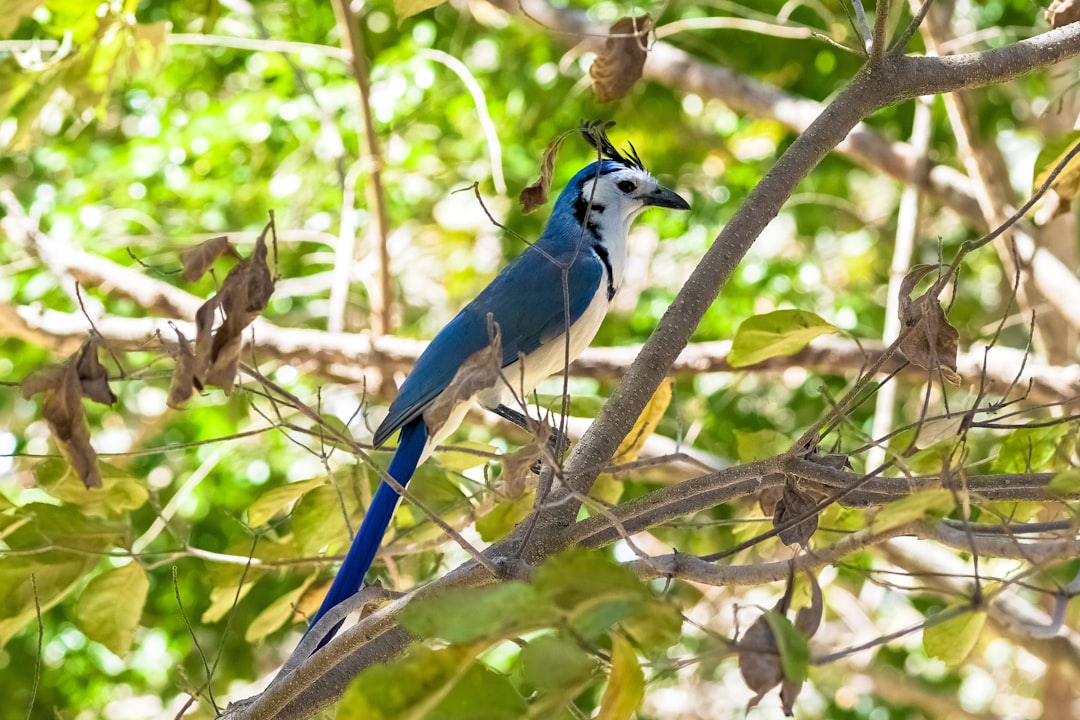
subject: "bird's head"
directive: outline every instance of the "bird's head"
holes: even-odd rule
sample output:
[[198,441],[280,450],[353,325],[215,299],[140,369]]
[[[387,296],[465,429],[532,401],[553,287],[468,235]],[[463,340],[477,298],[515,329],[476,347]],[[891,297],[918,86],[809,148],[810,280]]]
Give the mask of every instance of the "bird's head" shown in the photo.
[[575,215],[588,214],[592,220],[616,221],[628,225],[640,212],[649,207],[661,207],[687,211],[690,206],[684,199],[673,191],[664,187],[647,171],[633,146],[629,145],[629,152],[621,152],[607,139],[606,130],[611,124],[587,123],[581,126],[581,134],[596,150],[601,159],[586,166],[572,178],[564,193],[575,206]]

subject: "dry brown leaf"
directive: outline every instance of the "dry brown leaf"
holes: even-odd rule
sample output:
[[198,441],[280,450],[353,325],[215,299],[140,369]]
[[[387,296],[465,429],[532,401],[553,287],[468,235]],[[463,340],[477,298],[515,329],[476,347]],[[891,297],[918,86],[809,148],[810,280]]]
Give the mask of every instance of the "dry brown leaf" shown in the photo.
[[424,411],[423,418],[429,428],[438,428],[445,424],[451,413],[460,403],[469,402],[480,392],[497,386],[501,381],[502,354],[500,329],[497,324],[492,324],[489,315],[489,323],[493,327],[491,344],[472,354],[460,367],[447,387]]
[[899,300],[899,315],[904,328],[910,330],[900,344],[900,348],[911,363],[928,370],[939,370],[943,378],[952,383],[959,382],[959,376],[956,372],[959,332],[948,322],[939,299],[925,294],[913,299],[911,293],[920,280],[937,267],[932,265],[917,265],[910,271],[901,284]]
[[39,393],[44,393],[42,413],[58,446],[87,489],[101,486],[101,479],[96,464],[96,453],[90,442],[90,432],[82,402],[83,397],[108,405],[115,403],[117,399],[109,387],[107,373],[98,358],[98,340],[92,336],[62,365],[46,368],[27,377],[21,385],[22,395],[27,399]]
[[549,442],[553,431],[548,422],[540,422],[532,439],[528,444],[511,453],[502,456],[503,473],[502,473],[503,491],[508,498],[514,499],[522,496],[528,487],[530,478],[537,463],[543,456],[545,448]]
[[785,678],[781,684],[780,696],[784,712],[786,716],[790,717],[794,716],[793,707],[801,690],[803,683],[798,682]]
[[203,379],[211,362],[211,351],[214,341],[213,326],[220,303],[221,295],[215,295],[200,306],[196,313],[196,335],[192,373],[193,387],[201,393],[204,389]]
[[[794,519],[814,510],[820,499],[813,493],[798,487],[795,481],[789,477],[786,481],[781,499],[776,505],[773,517],[773,527],[779,527]],[[786,528],[779,533],[780,540],[788,545],[806,545],[818,526],[818,515],[814,514],[796,525]]]
[[823,595],[819,584],[815,575],[807,570],[806,574],[811,586],[811,601],[810,605],[799,609],[794,623],[795,627],[808,638],[813,637],[819,628],[823,615]]
[[201,380],[204,386],[211,385],[219,387],[227,394],[231,392],[237,373],[241,354],[243,337],[242,331],[232,332],[224,332],[225,325],[216,333],[212,357],[212,361]]
[[[763,489],[758,496],[758,501],[763,514],[770,517],[774,515],[777,506],[783,495],[785,489],[781,486],[776,486]],[[775,482],[775,478],[783,476],[777,475],[770,475],[763,479],[768,479]]]
[[[821,589],[816,577],[808,571],[806,575],[811,585],[811,604],[798,610],[794,624],[796,628],[809,639],[816,633],[819,628],[823,615],[823,597]],[[793,708],[804,684],[785,677],[781,685],[780,696],[785,716],[793,716]]]
[[737,652],[740,672],[746,684],[756,695],[750,701],[747,709],[754,707],[764,695],[783,680],[784,676],[781,660],[773,632],[766,618],[763,614],[746,631],[737,646]]
[[647,55],[647,36],[653,26],[652,18],[647,14],[639,17],[623,17],[616,21],[611,27],[603,48],[598,54],[590,67],[590,75],[595,93],[601,103],[620,99],[626,96],[642,75],[642,71]]
[[223,254],[239,259],[241,258],[226,236],[220,236],[203,242],[180,253],[180,259],[183,267],[185,279],[190,282],[196,282],[212,266],[215,260]]
[[563,133],[553,139],[545,149],[540,166],[540,176],[534,183],[523,189],[519,195],[519,200],[522,206],[522,213],[528,213],[547,203],[550,186],[553,174],[555,161],[559,150],[570,133]]
[[169,407],[177,409],[185,403],[192,395],[194,391],[194,382],[196,358],[187,339],[178,329],[174,328],[178,338],[178,350],[174,357],[175,363],[167,398],[167,403]]
[[1080,3],[1076,0],[1053,0],[1045,12],[1046,19],[1052,28],[1058,28],[1076,22],[1080,19]]
[[65,365],[58,379],[59,384],[46,392],[43,408],[43,413],[53,437],[87,489],[101,487],[102,483],[96,465],[96,453],[90,443],[90,433],[82,403],[82,389],[76,362]]
[[83,396],[105,405],[112,405],[118,400],[108,384],[108,375],[98,356],[98,340],[94,337],[90,337],[83,345],[77,353],[75,362]]
[[55,365],[34,372],[24,378],[20,386],[21,392],[24,399],[29,399],[38,393],[55,390],[59,385],[67,368],[63,365]]
[[[196,313],[196,336],[193,353],[182,335],[169,398],[169,406],[176,407],[189,399],[194,389],[202,392],[208,384],[220,387],[227,393],[231,391],[236,377],[243,344],[243,332],[266,307],[274,290],[275,281],[268,264],[268,248],[265,235],[274,227],[270,222],[258,239],[252,255],[238,263],[227,275],[218,293],[200,306]],[[224,317],[216,331],[213,325],[220,312]],[[209,256],[215,248],[209,248],[205,251]]]

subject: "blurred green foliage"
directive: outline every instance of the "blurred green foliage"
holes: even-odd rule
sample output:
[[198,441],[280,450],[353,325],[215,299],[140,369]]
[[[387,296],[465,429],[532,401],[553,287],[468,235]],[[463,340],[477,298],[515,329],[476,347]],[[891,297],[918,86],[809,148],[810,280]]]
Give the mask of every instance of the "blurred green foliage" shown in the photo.
[[[180,412],[164,405],[171,363],[155,345],[108,362],[119,404],[86,407],[96,446],[107,463],[104,494],[86,497],[51,445],[37,402],[20,397],[19,381],[58,357],[45,344],[0,336],[0,639],[0,689],[15,714],[34,703],[30,718],[172,717],[192,693],[203,698],[190,717],[213,717],[206,689],[208,665],[215,697],[239,698],[291,650],[303,625],[290,608],[315,609],[332,571],[320,555],[340,555],[378,479],[372,468],[312,436],[275,427],[274,409],[253,385],[198,397]],[[183,283],[179,250],[226,232],[245,254],[272,209],[283,237],[276,266],[283,280],[265,316],[280,326],[324,329],[344,185],[351,182],[360,206],[351,211],[362,242],[344,324],[353,332],[368,328],[372,210],[362,202],[370,173],[362,151],[362,117],[331,3],[255,1],[247,14],[215,0],[86,3],[75,0],[23,0],[0,19],[0,183],[52,237],[207,298],[221,277]],[[631,274],[595,344],[624,345],[643,342],[707,247],[794,136],[777,121],[737,114],[722,103],[644,81],[616,105],[597,106],[587,86],[589,54],[567,47],[567,38],[481,2],[439,6],[400,22],[386,0],[359,8],[389,215],[396,336],[428,339],[540,230],[546,213],[519,214],[515,194],[535,178],[545,144],[584,118],[614,118],[616,143],[633,142],[652,171],[690,200],[692,214],[647,214],[636,232]],[[463,662],[484,660],[445,702],[446,717],[457,717],[464,687],[499,693],[506,718],[526,707],[587,716],[601,705],[611,637],[629,636],[650,659],[642,717],[685,717],[709,701],[716,717],[736,716],[745,700],[717,702],[737,673],[726,637],[703,619],[731,628],[734,605],[770,604],[776,588],[708,593],[681,582],[641,585],[575,616],[607,588],[579,581],[622,572],[599,555],[585,557],[586,568],[546,565],[554,609],[539,624],[523,622],[504,637],[542,631],[525,645],[452,645],[395,661],[440,683]],[[825,159],[755,246],[696,331],[694,341],[731,339],[746,318],[779,309],[805,310],[863,341],[881,337],[899,185],[838,155]],[[679,378],[659,434],[733,461],[752,432],[794,439],[826,411],[852,378],[793,370],[773,375],[740,372]],[[824,102],[854,74],[862,59],[828,43],[727,29],[686,29],[665,39],[697,57],[802,97]],[[413,488],[423,504],[460,529],[489,513],[484,538],[513,524],[491,513],[508,499],[490,491],[501,470],[489,453],[514,447],[489,427],[468,425],[455,439],[481,453],[424,465]],[[1055,102],[1060,86],[1043,74],[977,93],[979,127],[1027,169],[1045,141],[1032,108]],[[638,9],[652,12],[660,25],[722,15],[772,19],[781,11],[841,44],[856,42],[839,2],[747,4],[575,3],[604,23]],[[391,550],[375,574],[386,585],[403,591],[443,573],[468,557],[408,503],[387,538]],[[386,390],[333,384],[309,369],[266,361],[263,372],[364,441]],[[1062,468],[1071,456],[1073,428],[1059,426],[973,439],[969,462],[1004,472]],[[717,553],[769,528],[750,498],[654,530],[654,547]],[[992,252],[971,258],[949,314],[967,347],[987,341],[1008,306],[1008,288]],[[37,259],[7,239],[0,246],[0,302],[14,307],[77,313],[78,301]],[[892,698],[855,697],[842,671],[813,667],[802,718],[929,718]],[[915,640],[878,650],[876,663],[906,672],[927,688],[954,693],[965,681],[1031,682],[1026,666],[945,670]],[[847,556],[831,582],[875,618],[938,609],[869,581],[870,553]],[[966,7],[965,25],[995,46],[1032,32],[1040,8],[1022,0],[991,0]],[[90,628],[116,578],[142,577],[145,593],[130,651],[122,656],[130,623]],[[914,262],[935,262],[977,234],[952,213],[936,209],[924,223]],[[500,193],[474,99],[445,56],[462,61],[496,125],[507,189]],[[156,312],[105,286],[81,289],[91,315],[143,318]],[[913,115],[908,104],[877,112],[867,123],[891,140],[909,138]],[[863,403],[830,438],[849,449],[866,443],[873,403]],[[573,413],[592,417],[613,383],[573,379]],[[959,165],[943,111],[935,107],[932,155],[940,163]],[[570,141],[559,156],[554,185],[559,188],[590,156],[584,144]],[[622,501],[638,498],[671,479],[659,475],[620,475]],[[833,508],[818,533],[850,532],[866,524],[861,511]],[[924,396],[910,386],[897,403],[898,424],[919,417]],[[937,470],[948,453],[935,445],[909,458],[918,471]],[[775,540],[737,555],[744,564],[784,554]],[[1027,318],[1008,323],[1002,342],[1026,346]],[[376,667],[350,692],[379,691],[389,673]],[[678,636],[676,606],[695,619]],[[915,440],[910,431],[891,442],[901,452]],[[41,608],[41,652],[31,573]],[[297,43],[282,53],[270,40]],[[463,191],[476,182],[483,201]],[[502,596],[487,611],[506,612]]]

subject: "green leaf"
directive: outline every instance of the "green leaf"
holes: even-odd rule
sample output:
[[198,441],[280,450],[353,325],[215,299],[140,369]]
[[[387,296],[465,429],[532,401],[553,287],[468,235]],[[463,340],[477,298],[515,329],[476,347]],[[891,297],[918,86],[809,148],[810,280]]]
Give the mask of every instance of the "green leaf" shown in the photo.
[[458,588],[449,590],[434,597],[418,599],[408,604],[401,613],[401,622],[409,631],[424,637],[435,637],[454,642],[466,642],[514,636],[555,623],[559,617],[558,609],[531,586],[518,581],[474,588]]
[[679,642],[682,636],[683,617],[681,609],[665,598],[654,597],[647,602],[641,604],[633,615],[622,623],[622,627],[628,636],[634,639],[639,648],[643,653],[651,655],[665,655],[666,651]]
[[464,646],[453,646],[436,651],[421,646],[413,648],[403,657],[390,662],[371,666],[359,674],[350,684],[338,705],[336,720],[388,720],[410,716],[423,717],[422,709],[433,707],[439,696],[446,693],[474,660],[477,649]]
[[58,506],[45,503],[30,503],[20,508],[20,512],[28,521],[6,538],[8,545],[15,550],[39,550],[44,546],[72,547],[87,552],[103,549],[111,544],[119,544],[123,541],[128,525],[115,521],[108,521],[84,514],[80,508],[69,505]]
[[[82,582],[83,577],[97,565],[97,558],[90,555],[76,555],[60,551],[50,551],[30,556],[19,556],[0,558],[0,648],[29,623],[37,621],[37,602],[43,613],[63,600]],[[104,549],[101,545],[96,546],[88,543],[82,547],[89,551]]]
[[612,506],[617,504],[625,491],[626,485],[623,481],[617,478],[613,474],[607,473],[601,473],[594,482],[592,488],[590,489],[589,496],[595,499],[600,500]]
[[1080,470],[1075,469],[1071,469],[1059,473],[1053,478],[1047,486],[1047,490],[1049,494],[1057,497],[1070,497],[1080,494]]
[[254,586],[258,576],[253,579],[249,577],[240,588],[238,593],[236,585],[216,586],[212,587],[209,594],[210,604],[203,613],[200,620],[205,624],[215,623],[223,618]]
[[757,431],[743,431],[734,428],[732,431],[736,441],[737,453],[739,461],[745,463],[777,456],[785,452],[791,447],[792,441],[790,437],[771,429],[765,429]]
[[309,492],[326,484],[326,480],[322,478],[314,478],[306,480],[289,483],[285,485],[273,488],[265,492],[248,507],[248,526],[257,527],[263,525],[276,515],[287,512],[295,502]]
[[[295,505],[292,515],[292,526],[299,553],[305,555],[315,555],[325,546],[331,552],[344,548],[349,539],[341,503],[342,499],[335,488],[329,485],[324,485],[308,492]],[[357,506],[354,497],[345,497],[348,512],[355,513]],[[354,522],[353,530],[358,526]]]
[[785,678],[796,683],[801,683],[806,680],[810,654],[806,637],[784,615],[773,610],[767,610],[764,615],[775,640],[780,657],[782,667]]
[[813,312],[787,309],[750,317],[742,323],[736,332],[727,360],[732,367],[743,367],[762,362],[772,357],[793,355],[801,350],[812,340],[820,335],[838,332],[837,328]]
[[971,652],[978,640],[986,619],[986,614],[983,610],[963,613],[940,623],[931,624],[923,629],[923,644],[926,654],[931,657],[936,657],[951,666],[959,665]]
[[951,491],[941,488],[918,492],[896,501],[886,504],[875,514],[870,524],[870,531],[876,533],[882,532],[920,519],[941,517],[951,511],[955,503]]
[[1062,423],[1052,425],[1020,428],[1010,433],[1001,444],[998,457],[993,464],[993,471],[1007,474],[1042,471],[1053,468],[1059,446],[1070,430],[1075,431],[1075,423]]
[[629,720],[644,697],[644,675],[634,651],[627,640],[619,635],[612,635],[612,671],[596,719],[601,720]]
[[[1041,187],[1046,181],[1051,173],[1080,139],[1080,131],[1073,131],[1046,144],[1040,152],[1034,165],[1035,175],[1033,183],[1033,190]],[[1059,196],[1068,199],[1075,198],[1080,188],[1080,158],[1074,157],[1062,170],[1053,182],[1052,186]]]
[[642,609],[644,603],[641,599],[630,597],[625,593],[615,593],[605,596],[595,596],[579,603],[570,613],[569,622],[572,629],[586,640],[595,641],[605,635],[617,624],[631,618]]
[[439,702],[428,717],[439,720],[518,720],[524,716],[527,710],[526,703],[506,676],[493,670],[482,663],[477,662],[472,664],[444,698]]
[[394,0],[394,7],[399,23],[407,18],[424,11],[442,4],[445,0]]
[[608,600],[620,596],[631,599],[651,599],[651,591],[629,570],[619,565],[603,552],[581,548],[573,548],[546,559],[537,569],[533,577],[533,585],[546,597],[562,608],[572,610],[581,603],[601,596]]
[[58,500],[80,506],[85,512],[98,513],[107,512],[116,515],[141,507],[150,497],[144,486],[124,470],[99,461],[97,465],[102,479],[101,487],[87,488],[65,459],[55,457],[46,459],[34,466],[33,473],[37,484]]
[[[448,471],[459,473],[484,464],[492,460],[499,452],[497,448],[490,444],[471,441],[456,442],[453,449],[437,454],[438,464]],[[477,452],[462,452],[466,448]]]
[[135,561],[109,570],[93,577],[80,596],[75,615],[76,623],[87,637],[103,645],[116,655],[123,657],[129,652],[146,602],[150,584],[144,568]]
[[597,661],[582,649],[578,643],[558,635],[544,635],[530,641],[521,652],[522,673],[525,681],[536,687],[549,690],[578,687],[589,681],[597,667]]
[[499,502],[487,512],[478,518],[476,522],[476,528],[484,542],[492,542],[503,537],[528,515],[533,506],[535,498],[535,492],[528,492],[518,498]]
[[300,599],[318,575],[312,574],[305,579],[301,585],[278,598],[264,608],[252,621],[245,633],[245,641],[251,643],[257,643],[287,623],[293,616],[297,605]]

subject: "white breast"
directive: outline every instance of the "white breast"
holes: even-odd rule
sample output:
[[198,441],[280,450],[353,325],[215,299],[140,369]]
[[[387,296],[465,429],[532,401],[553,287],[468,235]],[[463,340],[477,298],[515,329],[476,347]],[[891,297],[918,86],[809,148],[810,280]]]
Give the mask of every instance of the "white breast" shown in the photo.
[[568,349],[570,362],[576,359],[593,340],[606,314],[609,303],[607,299],[605,281],[583,313],[571,327],[568,336],[560,336],[542,345],[527,357],[523,366],[520,361],[512,363],[504,368],[504,376],[513,388],[513,394],[505,387],[481,396],[478,401],[486,407],[492,408],[501,403],[514,407],[520,405],[512,399],[515,394],[521,399],[523,391],[527,396],[540,382],[564,369]]

